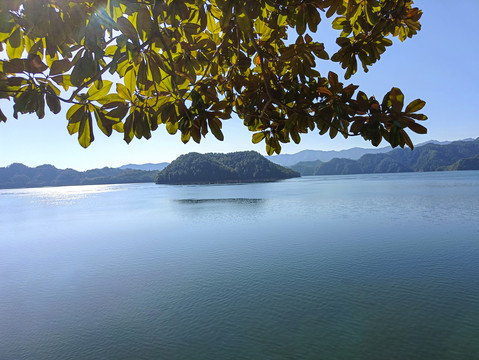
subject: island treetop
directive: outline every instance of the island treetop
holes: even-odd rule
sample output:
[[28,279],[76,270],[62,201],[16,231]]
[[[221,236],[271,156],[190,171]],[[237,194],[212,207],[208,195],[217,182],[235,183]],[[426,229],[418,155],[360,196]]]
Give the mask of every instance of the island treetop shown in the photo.
[[[342,83],[334,72],[322,73],[328,61],[338,62],[345,71],[344,78],[349,79],[360,65],[365,71],[380,58],[395,36],[403,41],[420,31],[421,10],[414,7],[411,0],[60,0],[1,0],[0,5],[0,100],[3,108],[7,100],[13,100],[13,117],[34,112],[40,118],[44,118],[46,106],[55,115],[65,106],[69,134],[77,134],[81,146],[88,147],[94,139],[94,126],[108,136],[115,130],[124,134],[127,144],[134,138],[150,138],[151,132],[164,125],[169,134],[180,133],[183,143],[192,139],[199,143],[208,132],[223,141],[222,122],[233,117],[241,119],[252,134],[253,143],[265,141],[267,154],[281,151],[281,143],[300,142],[301,135],[317,129],[320,135],[361,136],[377,147],[383,138],[393,146],[413,146],[406,129],[422,134],[427,130],[417,122],[428,118],[418,112],[426,103],[418,98],[404,107],[404,94],[395,86],[379,100],[360,91],[356,85]],[[338,31],[339,50],[331,56],[326,51],[317,26],[323,18],[332,18],[332,29]],[[8,121],[0,109],[0,121]]]

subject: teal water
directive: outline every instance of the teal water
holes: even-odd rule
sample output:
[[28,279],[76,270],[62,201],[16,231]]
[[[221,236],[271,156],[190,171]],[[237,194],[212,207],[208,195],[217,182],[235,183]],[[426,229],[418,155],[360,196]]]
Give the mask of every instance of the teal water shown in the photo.
[[0,190],[0,360],[87,359],[402,359],[479,359],[479,171],[461,172],[309,177],[265,184],[190,186],[163,186],[150,184],[90,186],[10,190]]

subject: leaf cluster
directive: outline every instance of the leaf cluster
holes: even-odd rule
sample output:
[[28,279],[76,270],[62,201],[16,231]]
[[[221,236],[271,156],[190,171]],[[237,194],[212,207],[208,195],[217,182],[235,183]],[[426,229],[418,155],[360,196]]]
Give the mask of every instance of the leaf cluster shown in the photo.
[[[342,64],[347,79],[356,72],[358,61],[366,71],[392,43],[391,36],[403,40],[416,34],[420,27],[421,10],[412,7],[411,0],[227,0],[3,0],[0,5],[0,48],[9,57],[0,61],[0,98],[13,100],[14,118],[19,114],[34,113],[40,118],[45,117],[45,104],[55,115],[66,105],[69,134],[77,134],[81,146],[88,147],[94,139],[95,126],[109,137],[114,130],[121,133],[128,144],[134,137],[148,139],[161,124],[170,135],[179,133],[183,142],[199,142],[209,132],[223,141],[222,122],[238,116],[252,133],[253,144],[264,140],[268,154],[281,152],[281,143],[301,142],[301,135],[317,129],[320,134],[351,136],[360,135],[377,146],[383,138],[394,146],[413,146],[406,132],[407,128],[420,134],[427,130],[415,120],[426,120],[426,115],[416,114],[425,104],[422,100],[414,100],[402,111],[404,97],[399,89],[394,88],[386,94],[382,104],[358,90],[356,85],[343,85],[333,71],[323,76],[319,70],[328,59]],[[332,19],[332,28],[340,31],[337,41],[340,49],[330,57],[322,43],[312,38],[324,16]],[[6,121],[6,116],[0,111],[0,121]]]

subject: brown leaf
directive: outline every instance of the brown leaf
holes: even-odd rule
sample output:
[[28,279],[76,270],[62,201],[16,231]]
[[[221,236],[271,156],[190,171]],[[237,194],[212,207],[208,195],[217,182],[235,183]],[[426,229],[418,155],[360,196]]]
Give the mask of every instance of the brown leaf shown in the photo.
[[47,65],[43,63],[39,55],[35,55],[33,56],[28,58],[25,62],[25,71],[29,72],[30,73],[41,73],[47,69],[49,69]]
[[419,134],[427,134],[427,128],[417,123],[412,123],[407,126],[411,129],[411,130]]

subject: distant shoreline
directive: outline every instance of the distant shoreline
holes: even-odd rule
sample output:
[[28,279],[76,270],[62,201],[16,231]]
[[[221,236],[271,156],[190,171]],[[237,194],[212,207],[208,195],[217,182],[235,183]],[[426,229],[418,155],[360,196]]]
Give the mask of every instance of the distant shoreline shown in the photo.
[[[174,186],[203,185],[234,185],[260,183],[272,183],[291,179],[275,179],[277,180],[255,181],[241,181],[219,182],[208,182],[168,184],[157,184],[153,181],[145,182],[133,182],[111,183],[80,184],[62,185],[47,185],[41,186],[19,187],[0,187],[0,190],[11,190],[34,189],[51,188],[70,187],[85,186],[108,185],[124,185],[147,184]],[[386,172],[380,173],[366,173],[344,174],[309,175],[304,175],[299,178],[324,177],[365,175],[387,175],[416,174],[446,173],[450,173],[474,171],[479,171],[479,170],[439,170],[435,171],[409,171],[390,173]]]

